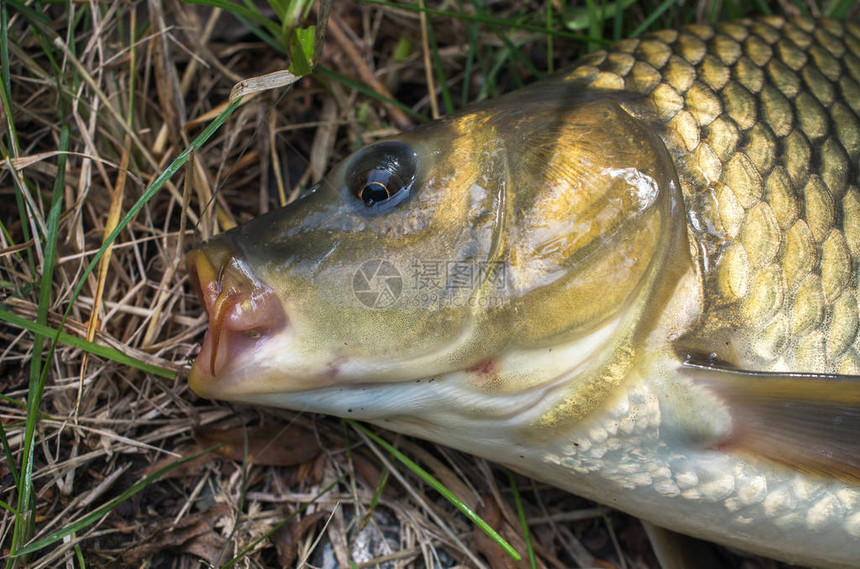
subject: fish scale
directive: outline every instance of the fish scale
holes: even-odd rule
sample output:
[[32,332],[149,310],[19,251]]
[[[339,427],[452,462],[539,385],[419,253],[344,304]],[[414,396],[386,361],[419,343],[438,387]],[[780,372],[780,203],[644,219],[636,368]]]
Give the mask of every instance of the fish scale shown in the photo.
[[653,33],[590,55],[567,78],[595,88],[622,90],[643,95],[666,127],[664,138],[674,156],[685,200],[689,204],[691,235],[697,247],[709,303],[695,336],[712,338],[732,333],[730,354],[717,351],[716,357],[737,365],[796,371],[823,370],[848,374],[860,373],[856,283],[860,244],[860,197],[857,186],[857,158],[860,153],[860,27],[835,21],[774,17]]

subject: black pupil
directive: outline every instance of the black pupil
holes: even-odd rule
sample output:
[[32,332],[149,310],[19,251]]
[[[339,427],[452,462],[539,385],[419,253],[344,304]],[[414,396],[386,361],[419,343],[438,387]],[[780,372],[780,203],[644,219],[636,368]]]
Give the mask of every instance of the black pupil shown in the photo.
[[368,182],[361,191],[361,195],[360,196],[366,205],[371,206],[378,202],[386,200],[390,197],[390,193],[386,186],[382,183],[377,181]]
[[400,142],[388,141],[367,147],[355,156],[347,174],[348,185],[352,193],[363,202],[365,206],[371,207],[391,199],[413,183],[415,171],[415,154],[409,146]]

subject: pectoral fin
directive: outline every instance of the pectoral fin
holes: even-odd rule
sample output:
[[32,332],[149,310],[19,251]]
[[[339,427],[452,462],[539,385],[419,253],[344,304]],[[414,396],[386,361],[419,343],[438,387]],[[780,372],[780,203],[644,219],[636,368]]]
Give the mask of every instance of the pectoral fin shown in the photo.
[[719,569],[725,566],[725,562],[718,557],[715,546],[711,543],[678,533],[642,520],[642,523],[660,565],[661,569]]
[[856,483],[860,482],[860,376],[754,372],[730,369],[688,362],[681,368],[695,383],[711,390],[724,400],[732,416],[732,434],[718,445],[722,450],[756,455],[788,465],[798,470]]

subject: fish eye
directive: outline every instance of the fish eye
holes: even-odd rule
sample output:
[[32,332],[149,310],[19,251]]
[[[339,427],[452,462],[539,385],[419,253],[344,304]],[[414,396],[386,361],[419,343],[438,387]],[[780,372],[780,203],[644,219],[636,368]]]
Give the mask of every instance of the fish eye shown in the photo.
[[372,145],[360,151],[353,159],[347,170],[347,184],[351,193],[358,198],[369,208],[386,202],[391,203],[396,201],[392,198],[403,198],[414,183],[416,164],[416,156],[412,148],[401,142],[387,141]]

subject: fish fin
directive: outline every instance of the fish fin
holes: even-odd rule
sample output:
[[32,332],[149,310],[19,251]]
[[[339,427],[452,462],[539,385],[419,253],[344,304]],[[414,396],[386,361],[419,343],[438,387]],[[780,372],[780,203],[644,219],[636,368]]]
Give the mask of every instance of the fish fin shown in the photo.
[[755,455],[785,464],[797,470],[853,483],[860,483],[860,376],[745,371],[686,361],[681,370],[697,384],[711,390],[724,400],[732,417],[732,428],[730,436],[718,444],[721,450]]
[[713,544],[682,534],[673,531],[646,521],[641,520],[656,557],[662,569],[720,569],[725,566],[724,561],[720,559]]

